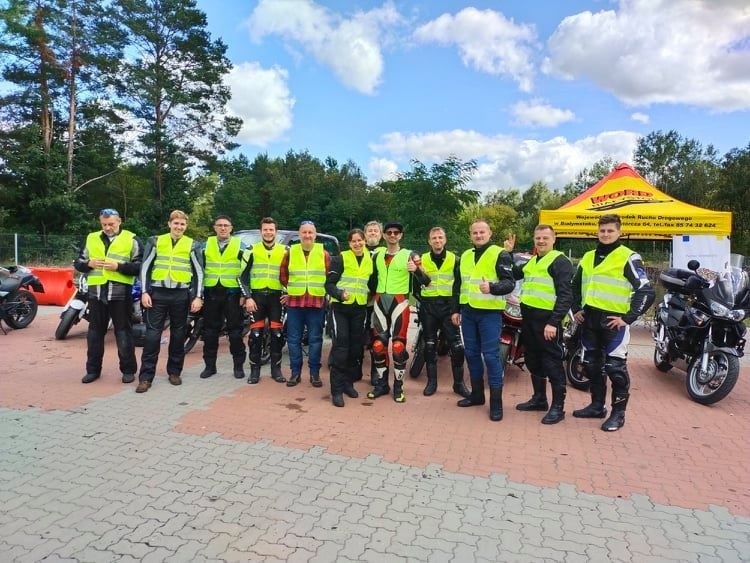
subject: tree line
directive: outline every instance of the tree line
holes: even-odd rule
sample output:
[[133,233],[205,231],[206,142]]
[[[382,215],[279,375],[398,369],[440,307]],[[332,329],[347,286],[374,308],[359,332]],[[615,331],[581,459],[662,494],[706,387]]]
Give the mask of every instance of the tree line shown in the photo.
[[[112,3],[93,0],[0,0],[0,76],[7,86],[0,91],[0,232],[82,235],[93,228],[97,209],[115,206],[125,217],[129,228],[142,236],[164,230],[169,210],[180,207],[191,215],[190,235],[207,237],[214,214],[229,214],[237,228],[256,228],[262,216],[274,216],[284,228],[294,228],[304,219],[313,219],[320,230],[344,240],[349,229],[373,219],[400,219],[405,225],[405,243],[415,249],[425,248],[429,227],[442,225],[454,247],[466,247],[469,222],[478,215],[488,219],[498,238],[511,231],[519,234],[518,248],[529,248],[540,209],[556,209],[608,174],[616,162],[608,157],[583,170],[567,185],[556,190],[539,181],[526,190],[504,185],[484,196],[470,187],[478,163],[452,157],[431,166],[416,160],[394,179],[369,184],[357,164],[291,150],[282,157],[272,158],[266,154],[229,156],[243,122],[226,111],[230,93],[224,79],[231,68],[224,43],[208,34],[206,19],[193,0],[121,0]],[[673,131],[655,131],[640,139],[631,164],[650,182],[669,195],[691,204],[733,212],[732,251],[750,254],[750,143],[720,156],[715,149]],[[570,246],[591,244],[572,241]]]

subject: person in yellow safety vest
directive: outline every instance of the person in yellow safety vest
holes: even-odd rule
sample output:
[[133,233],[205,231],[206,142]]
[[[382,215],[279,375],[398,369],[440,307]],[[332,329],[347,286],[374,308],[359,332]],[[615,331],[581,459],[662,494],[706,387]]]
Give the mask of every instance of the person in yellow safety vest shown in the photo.
[[460,324],[464,340],[465,354],[471,382],[470,396],[457,402],[459,408],[485,404],[484,379],[485,367],[490,393],[489,419],[493,421],[501,421],[503,416],[502,394],[504,378],[504,368],[500,355],[500,338],[502,327],[502,312],[505,306],[505,295],[511,292],[515,286],[512,274],[512,257],[509,252],[491,242],[492,232],[488,223],[482,219],[477,219],[471,224],[470,233],[473,247],[462,254],[460,261],[461,282],[460,289],[460,312],[453,315],[453,324]]
[[221,327],[225,326],[229,341],[230,350],[233,360],[233,376],[238,379],[244,379],[245,375],[243,367],[246,357],[243,333],[244,310],[251,311],[251,304],[246,298],[250,293],[249,286],[249,272],[247,255],[249,251],[239,238],[232,236],[232,221],[228,215],[218,215],[214,220],[214,228],[216,235],[208,238],[203,248],[204,274],[203,337],[203,356],[205,367],[199,377],[205,379],[217,373],[216,364]]
[[[516,409],[523,411],[548,411],[541,420],[541,424],[555,424],[565,419],[564,405],[566,394],[566,383],[563,362],[564,352],[562,322],[572,305],[572,289],[571,282],[574,270],[570,260],[561,252],[554,249],[556,237],[554,229],[550,225],[540,224],[534,230],[535,255],[521,267],[513,265],[514,278],[524,280],[521,288],[522,332],[525,363],[532,381],[533,394],[530,400],[516,405]],[[546,379],[550,381],[552,396],[551,407],[547,402]],[[510,242],[515,243],[515,237],[510,237]]]
[[650,307],[655,298],[655,293],[648,279],[640,255],[620,243],[621,219],[616,213],[600,216],[598,223],[598,243],[596,249],[588,252],[581,259],[573,279],[573,311],[578,322],[582,324],[583,367],[590,382],[591,404],[572,413],[575,418],[604,418],[607,412],[605,406],[606,388],[605,373],[612,383],[612,411],[610,417],[600,427],[605,431],[616,431],[624,425],[626,408],[629,398],[630,377],[627,368],[627,349],[630,341],[629,326]]
[[418,267],[421,258],[417,253],[401,248],[400,244],[403,234],[403,224],[392,221],[387,223],[384,228],[386,247],[374,255],[375,273],[377,277],[376,292],[373,314],[372,358],[378,375],[373,388],[368,394],[368,398],[373,399],[390,393],[388,369],[389,369],[389,340],[392,341],[392,349],[394,372],[393,399],[398,403],[405,402],[403,383],[408,358],[407,337],[410,315],[409,296],[411,292],[413,276],[419,283],[426,284],[430,281]]
[[428,240],[431,250],[421,256],[421,268],[431,281],[427,286],[417,286],[420,303],[419,315],[424,339],[424,354],[427,376],[427,383],[423,392],[424,396],[432,396],[438,389],[438,339],[440,330],[448,345],[450,350],[453,381],[453,391],[463,397],[470,397],[463,380],[465,355],[459,327],[452,322],[452,315],[459,312],[460,267],[458,256],[446,249],[447,241],[445,230],[441,227],[434,227],[429,231]]
[[261,240],[254,244],[247,260],[250,273],[250,288],[251,294],[246,301],[247,310],[252,314],[248,340],[250,371],[247,384],[258,384],[260,380],[261,359],[267,330],[271,378],[278,383],[285,383],[286,379],[282,372],[281,362],[284,343],[281,300],[283,287],[280,280],[280,268],[287,249],[277,242],[277,221],[271,217],[263,217],[261,221],[260,230]]
[[151,237],[146,245],[140,277],[143,291],[141,301],[147,327],[142,354],[137,393],[146,393],[153,384],[161,343],[161,336],[166,320],[170,320],[170,337],[166,370],[171,385],[182,385],[181,374],[184,367],[186,327],[189,312],[199,312],[203,303],[203,268],[199,257],[201,244],[184,235],[188,222],[188,217],[183,211],[173,210],[170,215],[168,223],[169,233]]
[[82,379],[83,384],[92,383],[101,376],[105,337],[110,318],[114,327],[122,383],[133,383],[137,367],[132,332],[132,287],[141,267],[143,247],[133,233],[121,228],[122,220],[118,211],[110,207],[99,211],[100,230],[89,234],[83,247],[74,264],[76,270],[87,275],[88,289],[88,320],[86,373]]
[[[365,224],[364,229],[365,236],[366,250],[370,255],[374,259],[376,253],[385,249],[382,245],[383,233],[383,228],[382,223],[376,220],[371,220]],[[372,317],[374,306],[374,292],[367,303],[367,310],[365,323],[364,346],[358,361],[360,371],[355,380],[361,380],[363,376],[362,370],[365,348],[371,351]],[[377,374],[371,352],[370,355],[371,360],[370,373],[370,384],[374,385],[377,378]]]
[[355,399],[359,396],[353,382],[361,378],[361,364],[359,363],[364,345],[366,313],[369,296],[374,290],[373,261],[365,246],[365,232],[356,228],[349,231],[348,240],[350,249],[337,256],[331,257],[331,266],[327,273],[325,286],[327,294],[331,297],[332,323],[332,346],[330,354],[330,380],[332,405],[339,407],[344,407],[343,394]]
[[330,256],[321,243],[316,242],[317,229],[311,220],[305,220],[300,223],[299,232],[300,244],[291,245],[281,263],[280,274],[281,284],[287,288],[287,294],[282,296],[282,302],[287,308],[287,342],[291,373],[287,384],[290,388],[300,383],[303,361],[302,338],[306,327],[308,339],[308,365],[310,372],[310,382],[315,387],[322,387],[323,383],[320,376],[323,334],[326,307],[325,286],[326,273],[330,267]]

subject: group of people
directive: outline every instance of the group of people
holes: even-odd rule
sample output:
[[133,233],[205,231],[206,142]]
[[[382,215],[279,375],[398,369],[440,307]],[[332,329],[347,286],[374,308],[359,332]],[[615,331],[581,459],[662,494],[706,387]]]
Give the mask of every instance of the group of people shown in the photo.
[[[354,383],[362,379],[365,348],[371,349],[371,389],[367,395],[371,400],[392,393],[394,402],[405,403],[404,380],[408,357],[407,336],[413,295],[419,300],[427,378],[424,396],[435,395],[438,385],[438,337],[441,331],[450,349],[453,391],[461,397],[458,407],[485,405],[485,378],[489,391],[489,419],[502,421],[504,368],[499,346],[505,297],[523,279],[521,298],[525,355],[533,389],[532,399],[516,406],[520,411],[547,411],[540,422],[551,425],[564,419],[565,386],[561,324],[569,310],[583,326],[584,368],[591,382],[591,404],[572,413],[577,418],[605,418],[606,377],[612,381],[612,412],[601,428],[610,432],[622,428],[629,395],[629,378],[626,363],[630,326],[655,300],[639,255],[620,243],[621,222],[617,214],[600,217],[597,248],[585,254],[577,269],[554,247],[555,232],[548,224],[535,227],[533,257],[521,267],[513,262],[514,235],[507,238],[501,246],[492,243],[492,230],[486,221],[478,218],[470,227],[471,247],[459,256],[448,250],[445,229],[435,226],[428,234],[429,251],[421,255],[400,246],[404,230],[401,222],[372,222],[348,232],[348,249],[333,257],[316,240],[317,230],[312,220],[299,224],[299,243],[286,247],[276,241],[277,222],[271,217],[261,219],[261,241],[247,248],[232,232],[231,218],[221,214],[214,219],[214,234],[203,245],[184,235],[189,217],[178,209],[169,214],[169,232],[150,238],[144,248],[132,233],[121,228],[121,217],[115,209],[103,209],[99,215],[101,230],[89,235],[74,267],[88,276],[90,316],[85,384],[101,377],[105,335],[110,317],[114,326],[123,383],[135,381],[136,363],[129,316],[132,283],[140,276],[146,331],[136,393],[148,392],[154,380],[163,328],[169,319],[170,337],[166,370],[170,384],[180,385],[184,361],[184,343],[188,313],[203,310],[203,379],[215,376],[219,335],[223,325],[228,333],[234,378],[245,379],[246,350],[242,333],[246,312],[251,318],[248,341],[249,384],[259,384],[263,343],[268,340],[271,379],[292,388],[301,382],[303,365],[302,337],[307,336],[309,380],[312,387],[323,387],[320,375],[324,321],[329,301],[332,344],[329,360],[332,405],[344,407],[344,397],[359,397]],[[285,310],[290,377],[282,373],[283,320]],[[470,390],[464,385],[464,361],[469,368]],[[552,403],[547,400],[547,378],[551,385]]]

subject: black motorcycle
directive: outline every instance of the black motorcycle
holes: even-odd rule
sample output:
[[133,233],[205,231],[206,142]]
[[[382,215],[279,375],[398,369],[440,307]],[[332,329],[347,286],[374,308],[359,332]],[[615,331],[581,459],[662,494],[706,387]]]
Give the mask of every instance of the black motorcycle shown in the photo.
[[668,268],[660,274],[660,282],[667,291],[655,312],[653,335],[655,346],[653,361],[658,371],[667,372],[674,366],[687,372],[686,385],[688,393],[692,400],[706,405],[718,402],[729,394],[738,380],[740,364],[739,358],[743,356],[746,328],[743,322],[750,313],[750,290],[747,273],[735,268],[710,280],[698,274],[699,262],[692,259],[688,264],[688,269]]
[[0,330],[6,333],[2,326],[2,320],[10,327],[16,329],[26,328],[35,319],[38,309],[38,301],[30,289],[39,293],[44,293],[43,285],[37,276],[28,268],[18,265],[0,267]]
[[576,389],[584,391],[588,390],[590,386],[590,381],[583,368],[583,348],[581,340],[582,325],[576,321],[572,314],[573,313],[569,313],[563,325],[564,363],[565,374],[569,384]]
[[[185,346],[185,353],[189,353],[202,338],[204,323],[202,312],[189,313],[186,329]],[[268,322],[266,320],[266,329],[263,335],[263,344],[261,354],[261,364],[264,365],[268,363],[270,359],[269,337]],[[253,321],[252,314],[245,311],[242,324],[242,335],[244,339],[250,331],[250,327]],[[227,335],[226,327],[222,326],[219,337]],[[285,334],[286,325],[284,312],[282,312],[282,320]]]

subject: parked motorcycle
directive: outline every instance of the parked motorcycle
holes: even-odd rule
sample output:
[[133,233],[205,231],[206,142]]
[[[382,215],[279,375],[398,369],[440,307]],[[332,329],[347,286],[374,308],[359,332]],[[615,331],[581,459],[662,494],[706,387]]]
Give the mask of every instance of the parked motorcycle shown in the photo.
[[[416,307],[412,312],[415,316],[415,323],[417,326],[417,331],[414,336],[408,368],[408,372],[412,378],[416,378],[420,376],[425,363],[424,349],[425,347],[424,336],[420,314],[419,300]],[[439,329],[438,336],[437,352],[439,356],[444,356],[449,354],[450,348],[443,331]]]
[[578,390],[587,391],[590,386],[590,381],[584,371],[582,362],[583,356],[583,348],[581,340],[581,335],[582,325],[576,321],[570,312],[563,326],[564,368],[566,377],[570,385]]
[[[83,320],[88,320],[89,316],[87,276],[81,274],[76,281],[77,290],[68,302],[60,316],[60,320],[55,332],[55,340],[65,340],[71,328]],[[146,329],[140,302],[141,294],[140,281],[136,279],[131,291],[132,303],[131,320],[134,345],[139,346],[143,345]]]
[[[523,280],[517,280],[513,291],[506,296],[506,306],[502,313],[502,329],[500,339],[500,350],[501,360],[506,367],[513,365],[523,369],[525,363],[522,336],[522,314],[520,300]],[[526,253],[518,253],[514,255],[515,265],[520,268],[531,259],[531,255]]]
[[28,327],[36,316],[38,309],[37,299],[29,289],[39,293],[44,293],[43,285],[37,276],[28,268],[18,265],[0,267],[0,329],[5,334],[5,330],[2,326],[2,320],[10,327],[16,329],[20,329]]
[[692,259],[688,264],[688,269],[670,268],[660,273],[660,282],[667,291],[661,303],[656,307],[653,329],[655,345],[653,361],[659,371],[668,372],[673,366],[687,372],[686,385],[688,393],[692,400],[706,405],[718,402],[729,394],[735,385],[739,375],[740,359],[744,352],[746,328],[743,322],[750,314],[750,286],[747,273],[737,267],[710,280],[698,273],[700,262]]

